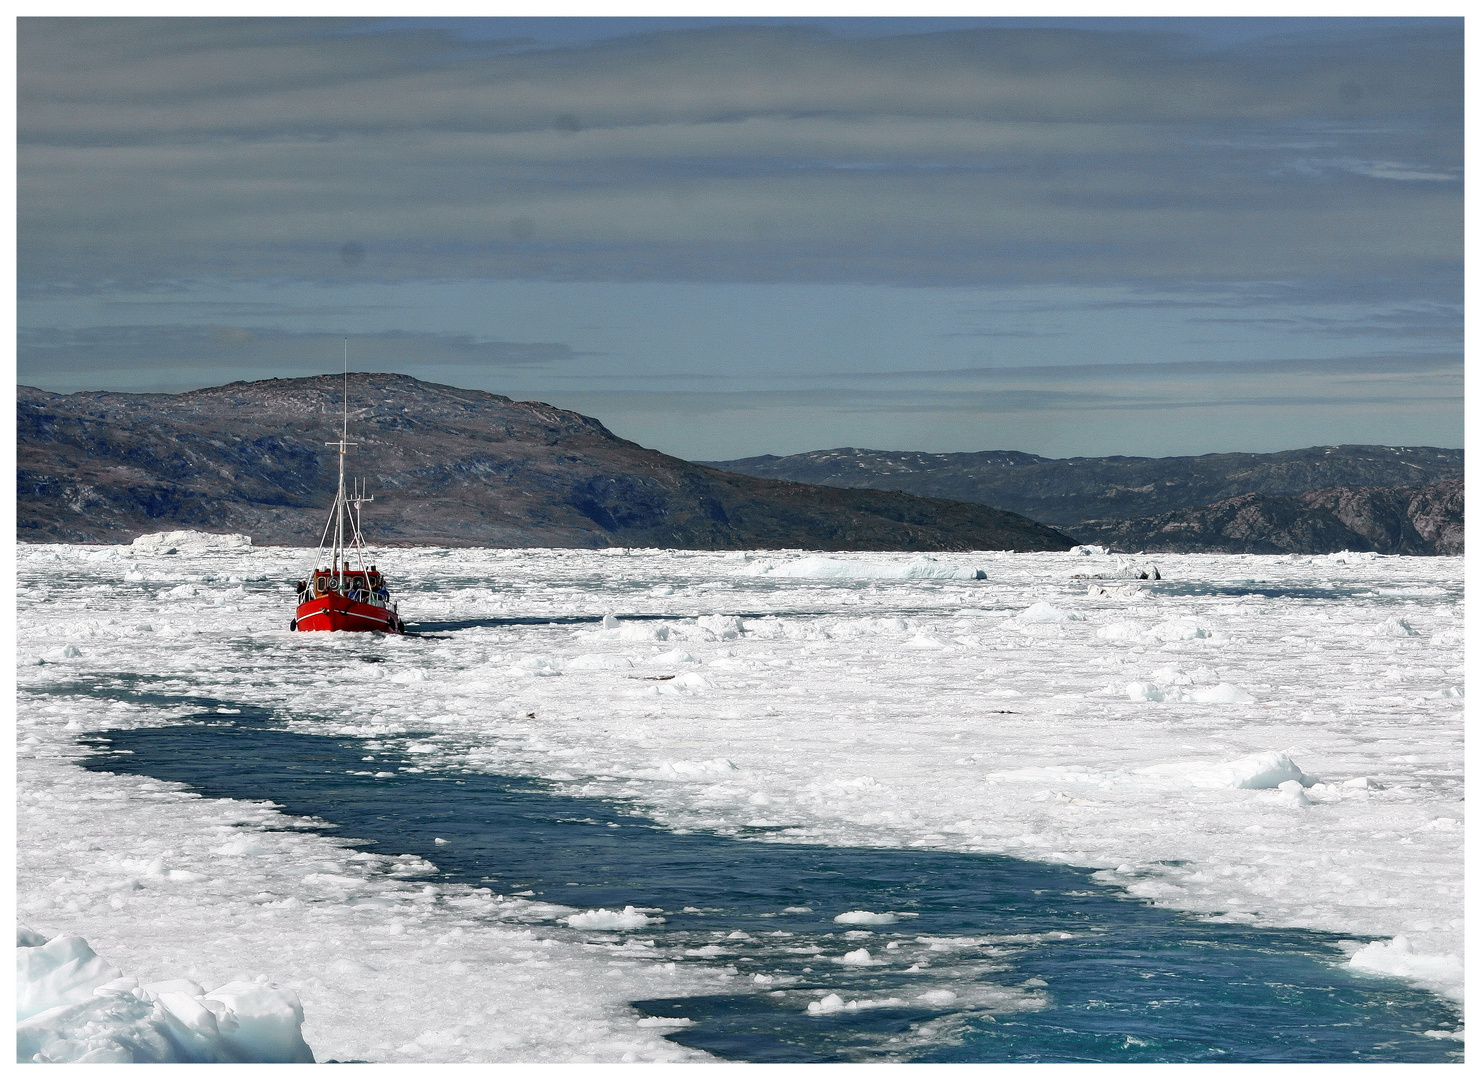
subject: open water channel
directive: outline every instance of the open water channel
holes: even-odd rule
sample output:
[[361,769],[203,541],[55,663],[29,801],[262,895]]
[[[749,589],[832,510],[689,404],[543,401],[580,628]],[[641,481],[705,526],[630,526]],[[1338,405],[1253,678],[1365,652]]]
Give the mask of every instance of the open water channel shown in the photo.
[[[1352,972],[1335,936],[1200,920],[1141,902],[1093,880],[1090,871],[1002,857],[892,848],[842,848],[747,839],[665,829],[616,802],[566,796],[539,781],[473,772],[400,772],[410,761],[366,740],[291,732],[269,712],[242,705],[240,715],[209,714],[172,726],[104,732],[87,768],[181,782],[209,797],[272,799],[289,814],[320,817],[367,852],[417,854],[437,864],[442,879],[583,909],[634,907],[660,921],[629,931],[589,931],[595,944],[642,941],[672,960],[734,967],[735,994],[633,1002],[641,1014],[674,1022],[669,1038],[725,1058],[761,1062],[878,1060],[1008,1062],[1421,1062],[1457,1060],[1457,1046],[1422,1034],[1460,1022],[1455,1006],[1422,990]],[[894,921],[838,923],[836,914],[871,912]]]

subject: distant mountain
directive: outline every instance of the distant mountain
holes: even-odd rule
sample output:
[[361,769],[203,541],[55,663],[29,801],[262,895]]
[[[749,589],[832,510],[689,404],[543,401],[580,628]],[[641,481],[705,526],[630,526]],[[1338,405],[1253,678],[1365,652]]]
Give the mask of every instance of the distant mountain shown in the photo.
[[1298,496],[1246,494],[1201,507],[1129,520],[1089,521],[1074,528],[1078,539],[1124,551],[1275,553],[1369,550],[1390,554],[1458,555],[1464,553],[1463,480],[1457,477],[1424,487],[1333,488],[1306,492]]
[[[375,543],[508,546],[858,549],[869,550],[1067,549],[1072,538],[1016,514],[968,502],[877,491],[853,491],[737,475],[666,456],[614,436],[598,420],[545,405],[388,374],[350,375],[351,474],[366,477],[377,500],[366,508],[366,531]],[[334,452],[324,444],[339,433],[342,385],[340,376],[235,383],[176,395],[91,392],[63,395],[19,387],[17,533],[22,541],[120,542],[144,533],[180,528],[248,533],[260,544],[316,545],[338,480]]]
[[1078,535],[1077,527],[1089,521],[1142,519],[1250,494],[1298,496],[1306,492],[1333,488],[1420,487],[1463,475],[1464,451],[1435,447],[1321,446],[1269,454],[1224,453],[1187,457],[1078,457],[1058,460],[1012,451],[936,454],[843,448],[779,457],[772,455],[703,464],[748,475],[851,488],[871,488],[976,502],[1007,509]]

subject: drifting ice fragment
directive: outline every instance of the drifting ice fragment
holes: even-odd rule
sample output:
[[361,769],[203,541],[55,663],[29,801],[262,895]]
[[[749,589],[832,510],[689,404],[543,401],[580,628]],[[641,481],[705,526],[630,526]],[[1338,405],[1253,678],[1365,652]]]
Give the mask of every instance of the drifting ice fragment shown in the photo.
[[563,921],[573,928],[603,930],[628,930],[641,928],[664,922],[663,918],[646,915],[629,905],[619,912],[601,908],[580,913],[566,917]]
[[1231,683],[1221,683],[1213,687],[1186,689],[1175,687],[1165,688],[1150,682],[1134,682],[1127,685],[1126,697],[1133,701],[1238,704],[1251,703],[1256,699]]
[[953,1004],[957,999],[956,993],[950,990],[941,989],[927,991],[918,995],[917,999],[938,1007]]
[[1459,998],[1464,979],[1462,961],[1454,954],[1422,954],[1414,952],[1412,945],[1405,935],[1399,933],[1389,942],[1375,941],[1363,946],[1348,962],[1352,968],[1374,974],[1421,980],[1429,984],[1449,987],[1451,996]]
[[1372,636],[1394,637],[1403,638],[1420,636],[1403,618],[1391,617],[1369,631]]
[[577,657],[564,666],[569,670],[629,669],[633,666],[631,660],[622,657],[599,654],[584,654]]
[[17,957],[17,1062],[195,1062],[199,1063],[244,1062],[312,1063],[315,1058],[300,1034],[304,1014],[295,992],[265,980],[231,982],[207,994],[186,979],[141,985],[95,955],[83,938],[63,935],[49,940],[24,927],[19,927]]
[[1296,781],[1304,787],[1312,781],[1285,753],[1272,751],[1250,755],[1221,763],[1197,761],[1154,765],[1137,770],[1138,775],[1175,780],[1189,787],[1212,788],[1273,789],[1288,781]]
[[1084,616],[1059,609],[1045,602],[1037,602],[1015,617],[1017,621],[1026,623],[1041,622],[1084,621]]
[[698,626],[712,634],[720,640],[736,640],[744,633],[746,628],[740,618],[734,616],[720,615],[706,615],[696,620]]

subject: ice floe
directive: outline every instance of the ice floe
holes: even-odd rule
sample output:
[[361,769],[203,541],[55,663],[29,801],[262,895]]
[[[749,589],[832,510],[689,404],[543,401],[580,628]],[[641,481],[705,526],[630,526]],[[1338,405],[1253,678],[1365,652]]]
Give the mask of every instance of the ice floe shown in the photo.
[[1183,785],[1206,788],[1274,789],[1289,781],[1303,786],[1311,781],[1285,752],[1268,751],[1222,762],[1191,761],[1157,764],[1136,770],[1138,775],[1171,781]]
[[1016,621],[1027,623],[1063,622],[1067,621],[1084,621],[1084,616],[1077,613],[1063,610],[1048,603],[1040,601],[1033,604],[1015,616]]
[[650,915],[636,909],[631,904],[620,911],[601,909],[590,910],[566,917],[563,921],[574,928],[592,930],[634,930],[659,924],[665,921],[662,917]]
[[633,665],[632,661],[626,657],[604,654],[585,653],[575,657],[564,665],[566,670],[575,671],[590,671],[631,669]]
[[1463,968],[1459,957],[1453,954],[1437,955],[1424,955],[1416,953],[1407,935],[1399,934],[1389,941],[1373,941],[1361,947],[1349,960],[1350,966],[1358,970],[1375,974],[1404,977],[1442,988],[1453,997],[1460,997],[1463,981]]
[[1220,683],[1215,686],[1197,688],[1165,687],[1149,682],[1132,682],[1125,687],[1126,698],[1133,701],[1238,704],[1252,703],[1256,700],[1253,696],[1230,683]]
[[17,1062],[150,1063],[312,1062],[315,1058],[302,1036],[303,1011],[296,992],[266,980],[232,981],[208,992],[189,980],[179,979],[142,984],[97,956],[82,937],[60,934],[49,939],[22,925],[18,931],[17,966]]

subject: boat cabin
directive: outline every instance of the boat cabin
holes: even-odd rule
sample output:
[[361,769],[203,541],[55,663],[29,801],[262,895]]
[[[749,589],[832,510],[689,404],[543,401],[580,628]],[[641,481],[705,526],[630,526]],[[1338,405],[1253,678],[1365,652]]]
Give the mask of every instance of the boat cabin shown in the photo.
[[[344,594],[347,599],[384,606],[389,598],[389,591],[380,575],[372,565],[368,570],[347,570],[343,572]],[[299,582],[300,603],[313,598],[339,593],[340,573],[330,568],[322,568],[315,571],[312,580]]]

